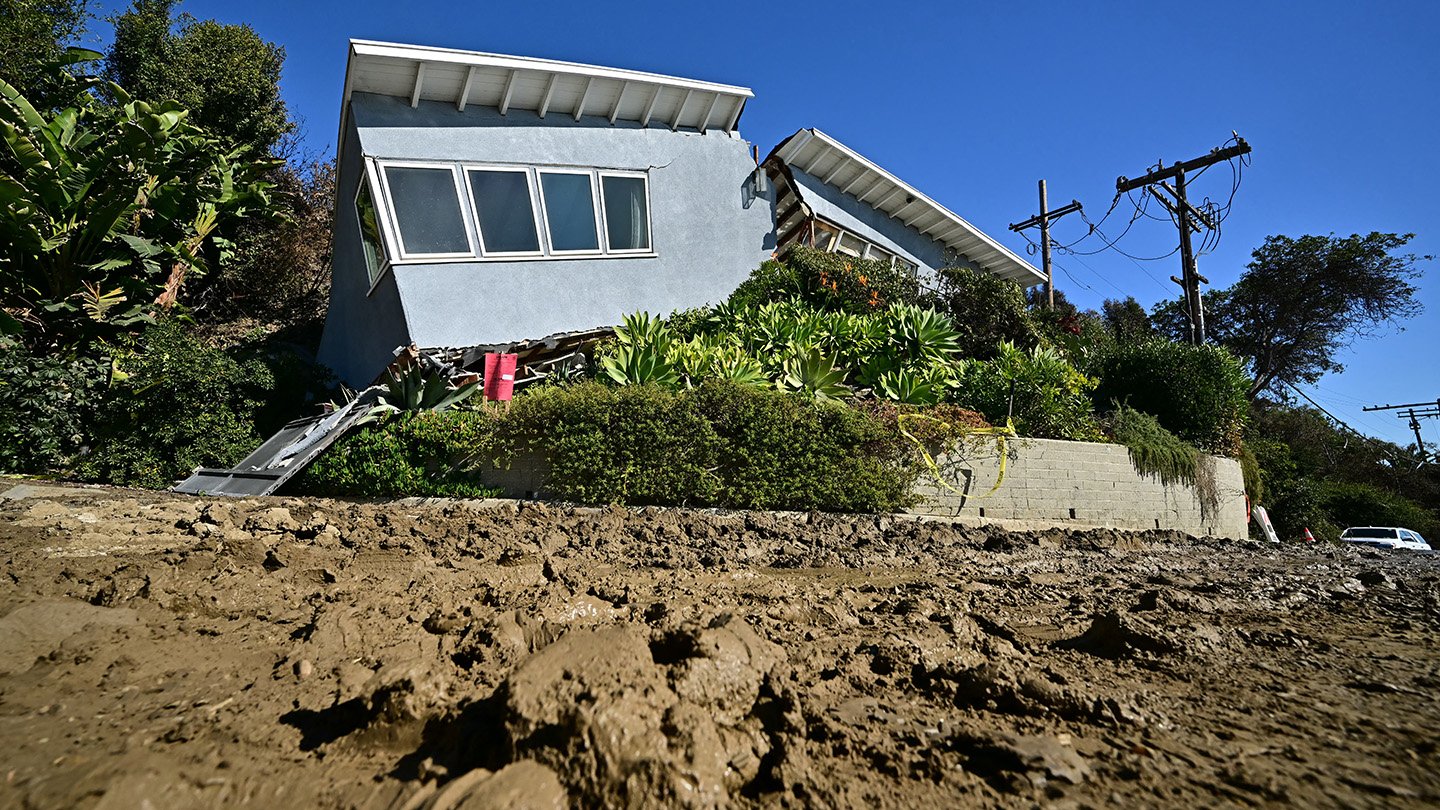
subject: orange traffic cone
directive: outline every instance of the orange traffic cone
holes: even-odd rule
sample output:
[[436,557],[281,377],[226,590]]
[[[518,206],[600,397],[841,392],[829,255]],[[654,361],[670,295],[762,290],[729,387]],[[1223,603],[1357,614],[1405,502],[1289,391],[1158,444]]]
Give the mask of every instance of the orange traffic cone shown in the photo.
[[1311,532],[1307,527],[1304,532],[1304,538],[1305,542],[1311,543],[1315,543],[1316,539]]

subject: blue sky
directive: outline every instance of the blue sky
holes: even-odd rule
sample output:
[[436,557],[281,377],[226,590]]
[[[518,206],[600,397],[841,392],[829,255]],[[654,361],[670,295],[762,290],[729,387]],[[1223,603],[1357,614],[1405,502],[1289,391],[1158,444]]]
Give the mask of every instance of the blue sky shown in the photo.
[[[1200,271],[1217,286],[1231,285],[1266,234],[1414,232],[1413,252],[1440,255],[1435,146],[1440,117],[1440,59],[1432,39],[1440,24],[1440,2],[1215,2],[1205,5],[1147,2],[1061,3],[951,2],[784,4],[538,2],[520,3],[355,0],[311,2],[186,0],[180,8],[200,18],[247,23],[288,50],[282,86],[293,113],[304,119],[308,149],[333,153],[348,38],[366,38],[545,57],[666,73],[751,87],[756,93],[741,122],[742,135],[766,150],[800,127],[817,126],[912,183],[1024,256],[1026,241],[1005,227],[1036,212],[1036,180],[1047,179],[1052,207],[1078,198],[1094,220],[1107,210],[1119,175],[1138,176],[1161,158],[1167,163],[1204,154],[1237,131],[1255,147],[1217,249],[1200,259]],[[1414,439],[1399,418],[1359,410],[1364,403],[1426,401],[1440,396],[1440,269],[1427,261],[1420,295],[1427,311],[1402,332],[1358,343],[1344,358],[1347,370],[1308,390],[1319,403],[1356,428],[1406,445]],[[1179,291],[1167,278],[1179,272],[1178,257],[1142,263],[1108,250],[1089,256],[1057,255],[1057,286],[1082,307],[1130,294],[1148,306]],[[1118,246],[1136,257],[1160,256],[1176,248],[1172,224],[1141,219]],[[1229,198],[1232,177],[1223,165],[1193,184],[1191,197]],[[1055,239],[1067,243],[1086,234],[1084,222],[1072,215],[1056,226]],[[1116,236],[1133,210],[1123,200],[1104,231]],[[1440,444],[1440,420],[1429,421],[1425,440]],[[1091,238],[1075,250],[1097,250],[1102,244]]]

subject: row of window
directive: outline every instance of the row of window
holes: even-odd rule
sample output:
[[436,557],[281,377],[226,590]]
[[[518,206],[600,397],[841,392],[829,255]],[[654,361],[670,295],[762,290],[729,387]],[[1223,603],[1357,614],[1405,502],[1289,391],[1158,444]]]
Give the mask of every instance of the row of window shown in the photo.
[[914,274],[919,266],[854,234],[816,218],[812,223],[811,236],[811,245],[821,250],[848,255],[862,259],[887,261],[893,266],[898,266]]
[[[441,165],[403,162],[379,162],[372,165],[368,182],[361,183],[355,202],[371,283],[378,277],[388,259],[413,260],[570,257],[646,254],[652,252],[647,174],[643,173],[588,169]],[[388,242],[394,248],[387,254],[383,246]]]

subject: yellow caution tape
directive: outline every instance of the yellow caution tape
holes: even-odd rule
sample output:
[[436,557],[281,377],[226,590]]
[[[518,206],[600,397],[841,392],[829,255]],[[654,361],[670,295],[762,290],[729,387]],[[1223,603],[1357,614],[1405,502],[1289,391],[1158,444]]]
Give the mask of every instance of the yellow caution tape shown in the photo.
[[[992,496],[1001,486],[1005,477],[1007,466],[1007,438],[1019,438],[1008,417],[1006,426],[1002,428],[993,427],[981,428],[959,428],[938,418],[921,414],[899,414],[897,418],[897,424],[901,433],[913,442],[919,450],[931,475],[940,485],[954,493],[968,499],[982,499]],[[904,428],[904,423],[908,420],[923,420],[934,422],[947,429],[959,432],[961,440],[974,436],[994,436],[999,457],[999,471],[995,484],[984,495],[970,495],[952,485],[944,476],[937,463],[920,440]]]

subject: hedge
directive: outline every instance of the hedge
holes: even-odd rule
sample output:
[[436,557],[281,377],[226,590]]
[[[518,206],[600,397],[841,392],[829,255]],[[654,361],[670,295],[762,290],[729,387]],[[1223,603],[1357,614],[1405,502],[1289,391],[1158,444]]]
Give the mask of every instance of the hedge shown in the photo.
[[[478,476],[484,464],[507,461],[527,451],[545,456],[551,466],[546,488],[558,498],[583,503],[616,503],[857,512],[897,512],[914,502],[912,486],[920,470],[918,447],[898,430],[895,406],[876,403],[862,409],[771,389],[757,389],[723,381],[708,381],[694,389],[668,390],[648,385],[614,387],[592,382],[540,387],[517,397],[508,413],[466,410],[398,417],[343,438],[299,479],[295,488],[317,494],[378,496],[486,494]],[[977,414],[961,420],[948,408],[946,423],[963,425],[981,422]],[[938,444],[956,437],[947,433],[925,438]]]

